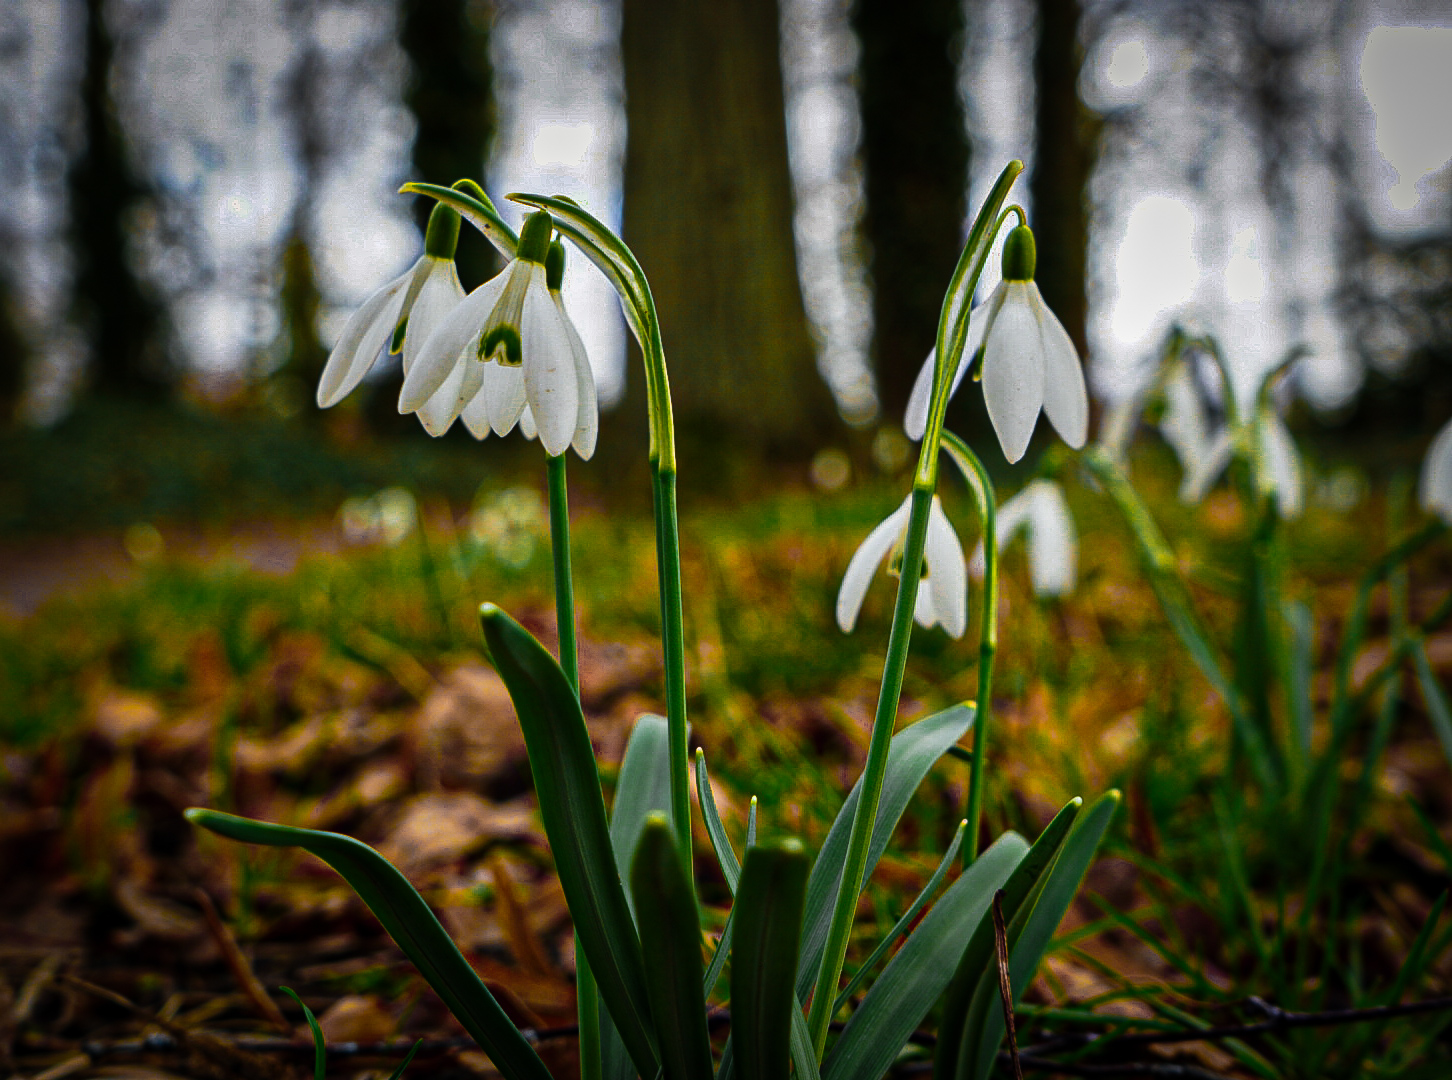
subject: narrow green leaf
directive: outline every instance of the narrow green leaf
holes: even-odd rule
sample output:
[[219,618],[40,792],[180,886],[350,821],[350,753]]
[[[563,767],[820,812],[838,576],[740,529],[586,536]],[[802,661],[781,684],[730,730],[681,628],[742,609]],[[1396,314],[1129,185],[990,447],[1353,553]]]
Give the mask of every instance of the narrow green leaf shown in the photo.
[[494,207],[456,189],[431,183],[409,182],[400,187],[400,193],[419,194],[434,198],[458,212],[460,216],[472,224],[508,259],[514,259],[518,240],[517,235],[501,218]]
[[966,832],[967,824],[966,819],[960,823],[948,848],[932,876],[906,911],[888,934],[884,936],[871,955],[858,968],[847,985],[839,994],[833,1008],[834,1015],[842,1009],[899,938],[907,934],[914,921],[938,890],[954,863]]
[[298,994],[289,987],[283,986],[278,988],[290,996],[301,1008],[313,1038],[315,1054],[314,1059],[315,1080],[325,1080],[326,1064],[326,1055],[325,1038],[318,1022],[312,1010],[306,1005]]
[[928,913],[872,987],[821,1067],[824,1080],[881,1080],[908,1039],[946,989],[954,972],[945,961],[982,923],[996,891],[1002,887],[1031,847],[1020,835],[1010,832],[1001,837],[971,864]]
[[652,960],[647,967],[646,987],[657,1033],[665,1080],[712,1080],[712,1063],[704,1005],[699,989],[703,980],[699,916],[691,887],[675,847],[673,831],[665,814],[655,812],[647,819],[631,865],[631,887],[639,919],[642,947]]
[[1312,679],[1314,667],[1314,622],[1311,608],[1301,601],[1288,601],[1282,606],[1283,617],[1290,633],[1289,666],[1286,693],[1291,732],[1291,760],[1295,767],[1297,784],[1303,783],[1308,774],[1312,745]]
[[798,1009],[792,987],[801,932],[808,866],[805,854],[798,842],[790,841],[752,848],[747,854],[736,903],[737,925],[731,980],[734,1065],[744,1080],[788,1080],[791,1048],[792,1013]]
[[1452,709],[1431,666],[1424,642],[1418,639],[1411,649],[1414,669],[1434,731],[1450,763],[1452,763]]
[[615,861],[593,751],[578,699],[555,659],[533,636],[495,605],[485,603],[480,610],[480,621],[494,662],[515,706],[526,745],[543,823],[576,932],[611,1017],[640,1074],[653,1077],[659,1066],[651,1024],[639,941]]
[[[1026,990],[1043,957],[1058,926],[1076,893],[1121,798],[1118,790],[1105,793],[1077,819],[1052,867],[1042,878],[1043,885],[1034,904],[1021,906],[1008,929],[1010,981],[1017,1001]],[[974,993],[960,1053],[960,1072],[965,1065],[972,1080],[989,1080],[1005,1030],[996,974],[985,971]]]
[[[959,704],[910,725],[892,736],[882,791],[863,878],[865,885],[912,797],[931,767],[972,727],[974,708]],[[807,890],[806,913],[797,973],[797,997],[804,998],[811,992],[828,933],[832,905],[846,858],[850,833],[861,787],[860,777],[843,805],[812,868]]]
[[[670,815],[668,722],[655,714],[643,714],[637,720],[629,738],[620,768],[610,820],[610,835],[616,866],[630,867],[647,817],[655,811]],[[637,1071],[606,1006],[602,1011],[600,1024],[602,1075],[606,1080],[635,1080]]]
[[418,1038],[404,1059],[387,1080],[401,1080],[407,1068],[411,1063],[417,1054],[422,1044],[423,1040]]
[[820,1080],[820,1073],[811,1038],[800,1002],[793,992],[793,1006],[790,1010],[791,1023],[790,1042],[790,1055],[798,1080]]
[[709,837],[719,865],[731,893],[735,895],[740,874],[740,865],[720,817],[711,787],[703,749],[698,748],[696,756],[696,771],[698,798]]
[[[954,1080],[959,1074],[961,1044],[975,990],[988,971],[996,942],[991,918],[982,918],[961,955],[947,988],[935,1055],[934,1080]],[[1033,895],[1045,872],[1052,864],[1080,811],[1082,800],[1076,797],[1063,807],[1017,864],[1004,886],[1003,910],[1005,919],[1011,921]]]
[[550,1080],[550,1075],[537,1054],[512,1023],[424,901],[400,871],[367,844],[341,834],[269,824],[211,810],[192,808],[185,815],[192,823],[235,841],[269,846],[302,848],[326,862],[347,881],[469,1034],[508,1080]]

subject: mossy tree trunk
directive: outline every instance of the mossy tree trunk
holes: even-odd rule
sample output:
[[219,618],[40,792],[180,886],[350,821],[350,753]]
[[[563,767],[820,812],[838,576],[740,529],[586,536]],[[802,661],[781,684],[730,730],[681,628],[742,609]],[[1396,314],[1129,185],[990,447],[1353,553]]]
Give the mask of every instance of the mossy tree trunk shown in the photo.
[[962,0],[857,0],[851,19],[862,49],[858,67],[863,129],[862,147],[867,203],[864,225],[870,247],[874,324],[872,348],[883,420],[899,424],[915,377],[934,342],[942,299],[961,250],[969,163],[965,118],[957,84],[965,30]]
[[[622,31],[628,134],[625,180],[624,234],[650,279],[662,326],[678,430],[687,457],[692,443],[723,438],[735,446],[765,452],[802,452],[816,445],[835,422],[828,387],[817,372],[797,274],[779,48],[778,8],[774,0],[625,0]],[[644,439],[644,380],[637,359],[631,359],[622,422],[636,444]]]

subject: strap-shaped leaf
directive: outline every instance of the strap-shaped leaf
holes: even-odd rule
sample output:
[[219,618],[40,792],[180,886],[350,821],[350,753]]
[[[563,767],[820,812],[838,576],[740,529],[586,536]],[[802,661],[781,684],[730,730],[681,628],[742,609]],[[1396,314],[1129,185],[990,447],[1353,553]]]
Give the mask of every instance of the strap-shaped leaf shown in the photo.
[[846,1005],[881,960],[898,940],[908,934],[918,916],[936,893],[955,862],[967,828],[966,818],[960,823],[948,848],[930,879],[888,934],[884,936],[872,953],[859,967],[848,983],[839,994],[833,1008],[834,1015]]
[[699,916],[690,882],[676,850],[668,818],[662,813],[653,813],[647,820],[631,864],[631,888],[639,920],[642,948],[652,961],[647,967],[646,987],[655,1023],[665,1080],[712,1080],[712,1064],[704,1003],[699,990],[703,979]]
[[735,1068],[743,1080],[788,1080],[791,1053],[792,1012],[798,1011],[793,986],[797,952],[800,941],[809,861],[799,844],[789,841],[778,844],[753,847],[747,853],[736,901],[736,929],[731,978],[732,1036]]
[[278,988],[290,996],[300,1006],[314,1042],[314,1080],[324,1080],[326,1072],[326,1048],[324,1035],[315,1015],[298,994],[289,987],[283,986]]
[[[994,952],[995,938],[991,918],[982,918],[962,954],[947,989],[935,1056],[934,1071],[935,1080],[953,1080],[957,1075],[962,1040],[974,992],[987,971]],[[1051,866],[1080,811],[1082,800],[1076,797],[1061,810],[1043,831],[1028,852],[1018,863],[1005,884],[1002,908],[1005,919],[1011,921],[1022,907],[1031,900],[1046,870]]]
[[[889,841],[907,805],[929,770],[970,728],[976,711],[969,705],[957,705],[903,728],[891,740],[880,802],[863,877],[864,885]],[[804,998],[811,992],[828,932],[832,905],[846,856],[853,819],[860,794],[860,778],[843,804],[812,869],[807,889],[806,910],[796,984],[798,997]]]
[[1435,733],[1450,763],[1452,763],[1452,709],[1431,665],[1424,642],[1418,639],[1412,647],[1411,652],[1414,670],[1421,690],[1428,715]]
[[[669,749],[666,719],[653,714],[644,714],[638,718],[628,741],[617,780],[610,820],[610,834],[616,865],[625,868],[631,865],[646,820],[653,811],[669,814]],[[637,1071],[606,1006],[601,1015],[601,1060],[603,1080],[635,1080]]]
[[[1016,1001],[1021,998],[1046,952],[1053,935],[1076,894],[1120,800],[1120,792],[1111,790],[1096,801],[1078,817],[1051,869],[1042,877],[1043,885],[1033,906],[1023,905],[1007,929],[1010,980]],[[959,1064],[960,1074],[979,1080],[989,1080],[1005,1030],[996,973],[983,972],[969,1008]]]
[[593,751],[578,699],[554,657],[526,630],[495,605],[484,603],[479,613],[489,652],[514,704],[526,745],[543,824],[577,933],[604,1002],[639,1073],[653,1078],[659,1065],[651,1025],[639,941],[614,857]]
[[945,958],[953,954],[974,931],[989,910],[992,898],[1031,847],[1020,835],[1011,832],[1003,835],[974,861],[934,905],[871,988],[821,1067],[824,1080],[881,1080],[907,1040],[945,990],[953,973]]
[[341,834],[270,824],[212,810],[192,808],[185,812],[190,822],[235,841],[269,846],[302,848],[326,862],[348,882],[461,1024],[508,1080],[550,1080],[549,1072],[453,942],[435,915],[402,873],[375,850],[360,841]]
[[516,234],[501,218],[492,204],[478,200],[459,190],[431,183],[409,182],[400,187],[400,193],[421,194],[436,199],[458,212],[460,216],[472,224],[509,260],[515,257],[518,239]]

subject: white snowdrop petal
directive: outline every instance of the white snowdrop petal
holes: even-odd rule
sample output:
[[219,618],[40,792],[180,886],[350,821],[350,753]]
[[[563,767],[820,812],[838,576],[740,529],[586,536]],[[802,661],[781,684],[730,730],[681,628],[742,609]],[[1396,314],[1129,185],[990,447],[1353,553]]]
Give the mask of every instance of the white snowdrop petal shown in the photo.
[[911,392],[904,416],[904,430],[909,439],[920,441],[925,434],[930,402],[933,371],[936,360],[935,346],[929,353],[920,369]]
[[599,419],[598,398],[593,369],[577,330],[564,307],[561,295],[551,291],[551,297],[559,313],[570,341],[577,388],[577,419],[571,445],[582,460],[589,460],[595,451],[598,435]]
[[1041,352],[1039,327],[1025,295],[1026,282],[1008,282],[1005,286],[1005,299],[987,329],[982,379],[987,410],[1008,461],[1014,463],[1022,457],[1030,441],[1042,403],[1044,386],[1044,359]]
[[488,401],[488,409],[491,427],[494,433],[499,436],[507,435],[518,421],[525,404],[525,390],[522,370],[493,362],[484,364],[482,391]]
[[487,397],[481,388],[468,402],[460,412],[460,418],[471,435],[478,440],[485,440],[491,433],[489,418]]
[[483,324],[503,288],[503,274],[476,289],[457,304],[430,335],[425,339],[405,377],[399,403],[399,412],[406,413],[416,411],[435,394],[468,351],[472,357]]
[[960,542],[944,512],[938,497],[934,496],[929,518],[924,550],[924,556],[931,573],[921,584],[919,594],[932,593],[932,608],[938,622],[954,638],[960,638],[967,628],[967,592],[966,563]]
[[407,322],[402,352],[402,366],[406,377],[427,338],[465,297],[453,260],[424,256],[428,263],[427,274],[411,308],[405,312]]
[[1030,301],[1040,328],[1043,352],[1043,408],[1055,428],[1067,444],[1076,449],[1081,448],[1087,440],[1089,405],[1086,385],[1078,353],[1067,331],[1058,318],[1043,301],[1036,282],[1028,284]]
[[1232,438],[1228,428],[1219,431],[1200,447],[1192,452],[1187,462],[1179,494],[1183,502],[1192,503],[1200,501],[1223,472],[1230,461],[1232,449]]
[[318,385],[317,402],[320,408],[328,408],[340,401],[358,385],[371,369],[385,343],[385,335],[391,337],[412,270],[390,282],[367,299],[348,319],[328,359]]
[[461,387],[464,380],[465,366],[461,363],[452,370],[437,391],[415,412],[428,435],[439,437],[446,433],[460,413],[459,402]]
[[1452,422],[1448,422],[1436,435],[1427,452],[1419,480],[1419,501],[1424,510],[1437,515],[1452,524]]
[[546,286],[544,269],[531,267],[532,277],[524,297],[521,330],[526,396],[539,431],[540,440],[547,454],[556,456],[568,448],[576,430],[578,418],[578,386],[571,343],[560,311],[551,299]]
[[1271,412],[1263,415],[1259,427],[1260,450],[1266,474],[1264,481],[1269,490],[1274,492],[1280,514],[1287,519],[1294,519],[1301,512],[1303,501],[1301,472],[1298,453],[1290,433],[1279,414]]
[[519,428],[522,435],[528,440],[533,440],[537,438],[538,430],[533,418],[532,412],[526,403],[519,417]]
[[928,587],[932,576],[925,576],[921,582],[915,599],[914,618],[917,623],[926,629],[943,624],[936,606],[937,598],[932,588]]
[[1040,596],[1062,596],[1072,591],[1077,575],[1077,545],[1075,532],[1066,501],[1058,484],[1048,481],[1038,481],[1033,485],[1029,547],[1030,576],[1035,593]]
[[907,526],[911,511],[911,495],[897,510],[872,530],[856,551],[849,563],[840,588],[836,609],[837,622],[842,631],[850,633],[854,627],[868,588],[878,566],[891,550]]

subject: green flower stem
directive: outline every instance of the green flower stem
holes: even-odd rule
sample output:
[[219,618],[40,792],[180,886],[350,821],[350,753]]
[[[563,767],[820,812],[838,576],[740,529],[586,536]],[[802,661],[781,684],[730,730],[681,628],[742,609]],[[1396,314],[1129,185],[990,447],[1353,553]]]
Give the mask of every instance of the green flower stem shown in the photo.
[[821,1060],[865,870],[871,836],[876,820],[906,663],[923,560],[923,551],[934,490],[915,484],[887,655],[859,797],[849,836],[848,847],[812,999],[808,1028],[817,1061]]
[[967,813],[968,830],[963,851],[965,868],[976,859],[983,798],[983,776],[991,698],[993,669],[998,643],[998,548],[996,534],[996,495],[989,474],[981,461],[966,443],[954,433],[945,429],[942,434],[943,447],[959,467],[976,499],[983,532],[984,554],[983,607],[981,616],[978,683]]
[[[548,497],[560,664],[572,688],[579,693],[578,648],[574,599],[565,455],[547,457]],[[603,1073],[601,1061],[598,991],[584,952],[576,938],[575,952],[577,971],[577,1002],[581,1080],[601,1080]]]
[[684,866],[693,866],[688,771],[689,757],[685,687],[685,656],[680,552],[676,500],[676,475],[674,469],[666,471],[658,460],[653,462],[652,477],[656,518],[659,585],[662,613],[662,630],[670,777],[670,804],[677,848]]

